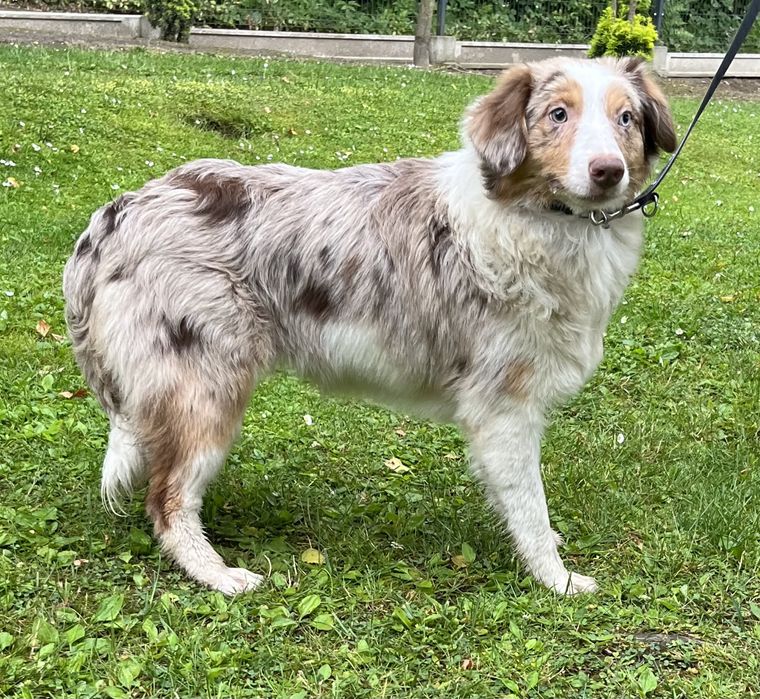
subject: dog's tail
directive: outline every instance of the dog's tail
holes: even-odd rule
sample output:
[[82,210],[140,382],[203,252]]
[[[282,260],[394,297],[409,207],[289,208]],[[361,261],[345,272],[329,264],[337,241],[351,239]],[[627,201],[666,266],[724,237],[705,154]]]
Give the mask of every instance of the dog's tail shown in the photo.
[[93,309],[97,302],[98,286],[98,269],[105,240],[118,229],[122,211],[128,203],[130,195],[125,195],[94,212],[87,228],[80,237],[64,269],[63,291],[66,304],[65,315],[75,358],[88,384],[107,414],[111,424],[108,449],[103,466],[101,492],[105,506],[115,513],[123,496],[131,493],[136,483],[141,479],[143,470],[138,445],[129,427],[128,417],[124,414],[118,374],[108,363],[106,338],[100,336],[107,330],[97,327],[93,317]]

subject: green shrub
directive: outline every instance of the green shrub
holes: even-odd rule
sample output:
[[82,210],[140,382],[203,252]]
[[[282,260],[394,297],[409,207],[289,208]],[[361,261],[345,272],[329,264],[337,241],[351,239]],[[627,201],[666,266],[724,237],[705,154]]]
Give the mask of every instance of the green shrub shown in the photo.
[[604,11],[599,21],[589,49],[589,57],[610,56],[618,57],[627,56],[638,56],[648,59],[652,59],[654,46],[657,39],[657,33],[650,17],[646,17],[636,14],[632,22],[614,15],[612,8],[608,7]]
[[146,13],[152,24],[160,29],[162,39],[169,41],[188,43],[189,39],[190,29],[199,11],[199,6],[195,0],[145,0]]

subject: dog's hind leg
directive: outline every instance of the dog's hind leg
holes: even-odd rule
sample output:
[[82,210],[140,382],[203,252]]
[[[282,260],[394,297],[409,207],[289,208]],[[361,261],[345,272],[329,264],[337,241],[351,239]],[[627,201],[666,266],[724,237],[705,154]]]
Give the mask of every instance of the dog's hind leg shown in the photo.
[[486,487],[490,499],[505,521],[518,553],[532,574],[543,584],[561,594],[574,594],[595,591],[596,584],[593,578],[567,571],[557,551],[559,536],[551,529],[540,469],[540,440],[543,429],[543,418],[538,410],[525,405],[516,405],[500,414],[479,417],[476,421],[464,420],[470,434],[474,470]]
[[231,444],[239,430],[251,384],[248,375],[234,386],[194,379],[191,374],[152,401],[143,402],[138,412],[140,438],[145,454],[149,480],[146,507],[163,551],[177,563],[190,577],[211,588],[229,595],[245,592],[258,586],[264,578],[245,569],[227,567],[205,536],[199,515],[205,490],[222,465]]
[[101,482],[101,495],[106,508],[113,513],[118,513],[122,511],[121,503],[123,496],[129,496],[138,485],[144,481],[144,459],[137,438],[131,428],[130,424],[121,415],[110,415],[111,430],[109,435],[107,451],[103,463]]

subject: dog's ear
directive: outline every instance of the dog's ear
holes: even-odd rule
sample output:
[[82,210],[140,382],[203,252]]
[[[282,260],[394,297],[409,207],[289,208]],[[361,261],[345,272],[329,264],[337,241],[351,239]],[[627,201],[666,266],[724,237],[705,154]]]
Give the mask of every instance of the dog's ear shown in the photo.
[[526,65],[518,65],[505,71],[494,90],[480,99],[471,107],[465,122],[465,129],[473,145],[489,170],[498,175],[508,175],[518,168],[527,155],[528,138],[526,119],[525,115],[532,88],[532,70]]
[[618,64],[620,72],[628,78],[636,88],[642,101],[643,115],[642,133],[647,156],[654,156],[661,150],[668,152],[673,152],[677,145],[675,129],[671,111],[665,96],[651,76],[644,60],[637,57],[628,57],[620,60]]

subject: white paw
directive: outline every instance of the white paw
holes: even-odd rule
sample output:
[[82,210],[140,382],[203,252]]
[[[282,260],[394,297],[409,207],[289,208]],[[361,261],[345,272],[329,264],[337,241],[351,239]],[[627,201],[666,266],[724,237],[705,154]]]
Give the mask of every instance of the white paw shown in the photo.
[[552,530],[553,540],[554,538],[555,545],[559,548],[563,547],[565,542],[563,537],[560,533],[555,530]]
[[566,574],[549,586],[556,592],[565,595],[572,595],[595,592],[598,588],[596,581],[591,577],[585,576],[575,573],[570,573],[568,577]]
[[251,572],[243,568],[222,568],[207,578],[206,584],[213,589],[221,592],[226,595],[231,596],[247,592],[255,589],[261,585],[264,581],[263,576]]

